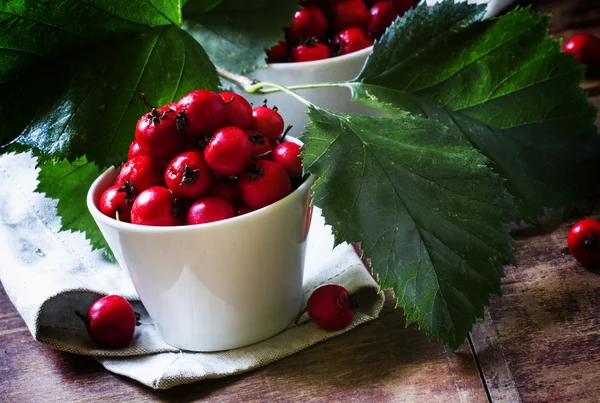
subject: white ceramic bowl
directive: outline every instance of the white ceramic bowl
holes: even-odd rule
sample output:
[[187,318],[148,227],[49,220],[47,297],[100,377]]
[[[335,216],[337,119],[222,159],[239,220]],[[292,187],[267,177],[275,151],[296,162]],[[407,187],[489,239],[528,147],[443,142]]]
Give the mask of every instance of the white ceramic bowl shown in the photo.
[[231,219],[213,223],[178,227],[152,227],[119,222],[102,214],[97,207],[102,192],[114,183],[118,171],[111,167],[92,184],[87,196],[88,208],[122,268],[126,269],[142,301],[152,318],[162,339],[168,344],[186,350],[209,352],[242,347],[268,338],[284,330],[298,315],[301,305],[301,299],[305,242],[310,222],[309,191],[314,180],[311,176],[297,189],[285,198],[265,208]]
[[[372,51],[372,46],[354,53],[324,60],[296,63],[275,63],[254,72],[249,76],[264,82],[271,82],[286,86],[345,81],[355,78],[362,68],[368,56]],[[351,100],[350,90],[346,88],[315,88],[296,91],[317,106],[342,112],[372,115],[377,113],[374,110]],[[286,94],[276,93],[265,95],[251,95],[239,90],[238,92],[255,105],[261,105],[264,99],[268,99],[270,107],[274,105],[278,107],[287,124],[291,124],[295,127],[291,134],[296,137],[301,134],[305,125],[309,123],[309,119],[304,112],[307,108],[302,103]]]

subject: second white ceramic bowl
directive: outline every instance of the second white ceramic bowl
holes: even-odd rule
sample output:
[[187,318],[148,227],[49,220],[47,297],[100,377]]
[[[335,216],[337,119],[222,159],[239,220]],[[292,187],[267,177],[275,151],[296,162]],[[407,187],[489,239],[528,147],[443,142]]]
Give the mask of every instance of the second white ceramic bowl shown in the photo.
[[[372,49],[371,47],[351,54],[323,60],[298,63],[275,63],[254,72],[249,76],[264,82],[271,82],[281,85],[286,86],[345,81],[355,78],[359,73]],[[316,105],[320,107],[342,112],[372,115],[377,113],[374,110],[351,100],[350,90],[346,88],[316,88],[296,91],[301,95]],[[280,93],[254,96],[239,90],[240,94],[256,105],[262,104],[263,100],[267,99],[270,106],[277,106],[286,123],[295,126],[291,134],[296,137],[301,134],[305,125],[309,123],[309,119],[304,112],[307,108],[302,103],[286,94]]]
[[162,339],[168,344],[186,350],[209,352],[237,348],[266,339],[284,330],[297,316],[301,307],[302,280],[306,237],[310,222],[309,194],[314,178],[310,177],[297,189],[285,198],[265,208],[231,219],[207,224],[173,227],[150,227],[120,222],[103,215],[97,208],[102,192],[114,183],[118,170],[111,168],[102,174],[92,185],[87,196],[88,208],[119,263],[128,273],[143,303],[153,320]]

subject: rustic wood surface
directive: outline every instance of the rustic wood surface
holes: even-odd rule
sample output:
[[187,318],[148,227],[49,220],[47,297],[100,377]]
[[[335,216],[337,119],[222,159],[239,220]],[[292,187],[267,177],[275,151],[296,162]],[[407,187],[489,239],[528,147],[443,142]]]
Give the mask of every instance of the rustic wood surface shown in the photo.
[[[600,400],[600,336],[600,272],[589,271],[576,264],[570,256],[563,253],[569,228],[577,219],[571,219],[546,228],[546,233],[538,235],[517,234],[516,255],[519,264],[518,268],[507,267],[502,289],[503,297],[495,297],[484,321],[476,326],[471,336],[471,342],[489,394],[494,402],[512,402],[521,400],[527,402],[596,402]],[[552,36],[565,39],[579,32],[590,32],[600,36],[600,0],[537,0],[520,2],[524,5],[532,3],[536,10],[553,15],[549,29]],[[588,91],[591,101],[600,107],[600,79],[590,79],[582,86]],[[597,121],[600,126],[600,114]]]
[[106,371],[91,358],[54,351],[33,341],[23,322],[12,306],[4,291],[0,289],[0,386],[0,402],[67,402],[84,400],[88,402],[129,401],[189,401],[204,399],[212,401],[253,402],[342,402],[428,401],[433,397],[445,402],[484,402],[488,399],[468,344],[455,353],[438,342],[430,342],[424,334],[413,325],[406,328],[401,310],[394,310],[390,297],[379,319],[364,325],[343,336],[322,343],[293,356],[245,375],[206,381],[162,391],[157,391]]
[[[437,341],[431,341],[413,325],[406,328],[401,310],[393,310],[392,298],[388,299],[380,318],[347,334],[320,344],[276,363],[240,376],[201,382],[164,391],[154,391],[131,380],[106,372],[94,359],[54,351],[35,343],[0,285],[0,402],[29,402],[196,401],[355,402],[430,401],[437,402],[600,401],[600,299],[600,274],[578,266],[563,250],[568,229],[574,219],[544,227],[544,232],[525,231],[517,235],[516,251],[519,269],[508,268],[503,283],[503,296],[494,299],[485,319],[477,324],[471,336],[462,348],[454,353]],[[568,36],[580,31],[600,32],[600,0],[538,0],[520,2],[543,12],[552,12],[551,34],[557,37]],[[583,85],[596,105],[600,105],[600,80],[590,80]]]

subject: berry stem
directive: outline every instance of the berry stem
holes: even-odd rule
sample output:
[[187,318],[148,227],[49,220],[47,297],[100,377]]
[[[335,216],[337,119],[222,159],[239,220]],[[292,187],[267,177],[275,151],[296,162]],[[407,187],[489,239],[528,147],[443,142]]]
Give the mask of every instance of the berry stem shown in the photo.
[[83,314],[76,310],[73,312],[87,325],[85,326],[89,325],[89,318],[88,316]]

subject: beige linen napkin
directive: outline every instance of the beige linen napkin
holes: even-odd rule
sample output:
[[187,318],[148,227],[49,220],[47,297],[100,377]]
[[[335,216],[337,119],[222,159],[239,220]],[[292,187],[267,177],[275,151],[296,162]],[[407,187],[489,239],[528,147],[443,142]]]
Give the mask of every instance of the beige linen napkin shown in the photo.
[[[377,317],[384,302],[384,297],[351,246],[346,244],[333,248],[333,238],[319,213],[315,211],[308,241],[304,281],[304,303],[313,290],[321,284],[336,283],[344,286],[352,293],[357,293],[360,307],[350,327],[338,332],[325,332],[309,321],[306,314],[282,333],[257,344],[233,350],[213,353],[197,353],[182,351],[163,342],[158,335],[150,318],[140,302],[131,283],[120,267],[105,260],[101,251],[93,251],[82,233],[60,232],[60,219],[56,215],[56,202],[34,192],[37,184],[35,161],[29,154],[11,154],[0,157],[0,279],[9,297],[25,321],[33,337],[40,342],[53,348],[69,352],[93,356],[108,370],[131,378],[156,389],[163,389],[204,379],[217,378],[252,370],[293,354],[317,343],[341,334]],[[88,306],[102,294],[120,294],[129,299],[137,312],[141,313],[141,322],[130,345],[122,350],[100,350],[90,341],[83,324],[74,314],[74,310],[86,311]]]

